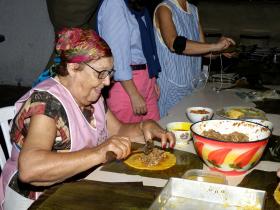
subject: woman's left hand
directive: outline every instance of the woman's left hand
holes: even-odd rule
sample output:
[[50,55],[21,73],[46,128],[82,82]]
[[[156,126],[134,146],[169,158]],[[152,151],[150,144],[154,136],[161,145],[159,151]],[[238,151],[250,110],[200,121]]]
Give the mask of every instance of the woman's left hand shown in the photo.
[[161,145],[164,150],[167,146],[168,143],[170,148],[174,148],[176,142],[174,134],[170,132],[168,132],[160,127],[155,121],[151,120],[146,120],[148,121],[144,121],[142,125],[142,130],[144,134],[145,139],[147,140],[156,138],[161,140]]
[[160,96],[160,88],[158,84],[157,83],[156,81],[155,87],[155,91],[157,95],[157,100],[159,100]]
[[233,52],[229,53],[230,52],[224,52],[226,53],[222,53],[222,55],[228,58],[231,58],[238,57],[238,53],[237,52]]

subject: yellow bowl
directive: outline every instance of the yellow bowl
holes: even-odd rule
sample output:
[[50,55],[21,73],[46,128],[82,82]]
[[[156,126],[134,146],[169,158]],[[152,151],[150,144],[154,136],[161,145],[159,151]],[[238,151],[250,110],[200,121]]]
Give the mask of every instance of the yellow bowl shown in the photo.
[[180,145],[181,144],[188,144],[188,142],[191,138],[191,135],[190,128],[192,124],[193,123],[185,122],[171,122],[166,125],[167,130],[173,133],[175,133],[174,134],[176,138],[176,144]]

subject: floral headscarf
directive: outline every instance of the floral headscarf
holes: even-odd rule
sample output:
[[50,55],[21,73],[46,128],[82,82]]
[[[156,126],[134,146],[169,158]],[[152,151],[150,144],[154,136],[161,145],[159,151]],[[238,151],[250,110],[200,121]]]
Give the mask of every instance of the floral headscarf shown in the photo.
[[94,31],[90,29],[72,28],[66,28],[62,30],[57,34],[56,50],[58,55],[59,56],[55,58],[54,63],[49,69],[45,69],[34,82],[32,86],[34,87],[39,83],[47,79],[56,75],[56,70],[63,62],[64,66],[67,63],[78,63],[87,62],[93,60],[97,60],[103,57],[111,57],[112,53],[107,43],[98,35]]
[[76,63],[87,62],[91,60],[97,60],[102,57],[108,57],[112,56],[110,48],[106,42],[95,32],[91,29],[71,28],[65,28],[59,32],[56,44],[56,50],[61,59],[68,63]]

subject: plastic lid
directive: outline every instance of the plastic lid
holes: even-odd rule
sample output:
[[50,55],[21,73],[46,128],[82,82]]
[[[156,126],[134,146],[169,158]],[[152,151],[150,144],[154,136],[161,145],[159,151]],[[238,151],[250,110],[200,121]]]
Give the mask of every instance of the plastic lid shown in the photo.
[[199,181],[204,182],[214,183],[223,184],[227,184],[227,181],[225,176],[224,175],[217,172],[208,171],[197,169],[190,169],[192,170],[188,170],[182,177],[183,178],[191,180]]

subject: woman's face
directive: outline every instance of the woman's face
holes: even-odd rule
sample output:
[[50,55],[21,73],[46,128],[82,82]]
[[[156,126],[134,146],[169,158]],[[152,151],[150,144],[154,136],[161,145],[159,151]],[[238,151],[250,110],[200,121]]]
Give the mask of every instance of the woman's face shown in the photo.
[[97,101],[99,98],[101,94],[101,90],[106,86],[110,85],[110,76],[105,77],[104,79],[100,79],[98,78],[99,72],[106,70],[108,71],[112,71],[113,65],[113,58],[111,57],[103,57],[96,61],[92,61],[88,62],[85,64],[79,64],[83,66],[81,66],[81,70],[74,71],[72,74],[72,79],[70,91],[75,99],[79,106],[87,106]]

